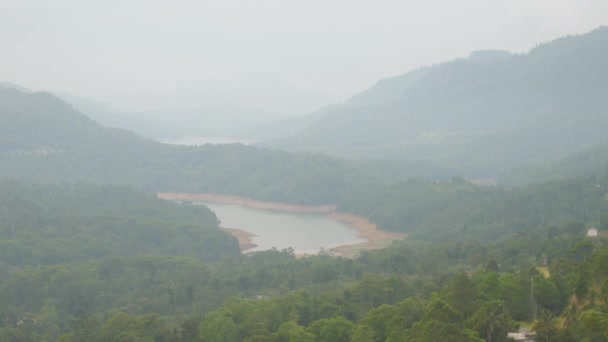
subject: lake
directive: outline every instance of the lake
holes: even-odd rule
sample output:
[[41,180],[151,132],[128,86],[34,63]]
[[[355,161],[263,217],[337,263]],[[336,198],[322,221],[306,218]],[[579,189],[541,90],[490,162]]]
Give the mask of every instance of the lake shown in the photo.
[[221,222],[221,227],[240,229],[256,235],[251,240],[258,246],[245,251],[250,252],[268,250],[274,247],[280,250],[291,247],[296,254],[317,254],[321,248],[329,249],[340,246],[367,242],[367,240],[357,236],[358,232],[354,229],[348,227],[346,223],[330,219],[325,214],[304,214],[254,209],[236,205],[211,203],[202,203],[214,211]]
[[188,136],[179,138],[162,140],[160,141],[167,144],[178,145],[195,146],[199,146],[207,144],[218,145],[239,143],[249,145],[257,142],[256,140],[244,139],[229,137],[225,137],[193,136]]

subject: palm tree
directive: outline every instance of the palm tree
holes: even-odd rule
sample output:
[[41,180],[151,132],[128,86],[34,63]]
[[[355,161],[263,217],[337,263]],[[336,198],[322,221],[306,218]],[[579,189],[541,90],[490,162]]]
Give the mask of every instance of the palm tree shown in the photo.
[[546,310],[543,310],[539,318],[533,322],[532,327],[532,331],[536,332],[539,339],[549,342],[551,337],[552,338],[557,335],[557,331],[556,320],[552,313]]

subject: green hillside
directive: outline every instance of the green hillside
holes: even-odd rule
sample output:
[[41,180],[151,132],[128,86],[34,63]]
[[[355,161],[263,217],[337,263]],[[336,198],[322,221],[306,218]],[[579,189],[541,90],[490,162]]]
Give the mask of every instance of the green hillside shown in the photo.
[[[564,341],[605,341],[608,318],[606,311],[608,247],[606,237],[587,238],[584,231],[595,222],[582,221],[523,230],[486,243],[475,239],[426,243],[409,239],[380,250],[367,252],[353,260],[324,255],[298,258],[289,250],[259,252],[249,256],[237,254],[235,241],[218,230],[214,215],[204,208],[163,202],[145,193],[122,187],[70,185],[59,186],[0,183],[0,335],[1,341],[270,341],[439,341],[449,337],[451,341],[506,341],[506,333],[525,326],[535,331],[540,339]],[[503,212],[525,222],[533,210],[524,213],[511,206]],[[535,195],[555,187],[528,188],[527,192],[540,205],[549,202]],[[608,228],[608,215],[602,216],[599,228]],[[594,201],[579,205],[584,209]]]
[[229,195],[233,194],[252,197],[256,199],[315,204],[322,203],[335,203],[352,182],[386,182],[405,179],[416,171],[414,166],[402,164],[352,162],[324,156],[308,154],[299,155],[278,151],[267,150],[239,144],[195,147],[173,146],[142,138],[128,131],[101,126],[56,97],[45,93],[27,93],[0,87],[0,136],[2,140],[0,151],[0,178],[39,183],[78,182],[131,185],[155,191],[210,192]]
[[545,162],[541,162],[526,164],[506,171],[500,174],[497,180],[502,184],[521,185],[550,180],[565,179],[579,177],[598,176],[602,175],[605,171],[608,164],[608,146],[604,145],[599,145],[593,147],[584,149],[580,151],[570,154],[563,158],[555,161]]
[[[403,163],[349,161],[313,154],[295,154],[240,145],[185,147],[166,145],[142,138],[126,131],[106,128],[95,123],[51,95],[38,93],[23,93],[8,89],[2,92],[1,103],[4,134],[11,139],[0,154],[0,179],[48,184],[61,183],[80,183],[129,185],[152,191],[204,193],[245,196],[259,200],[276,201],[298,204],[336,204],[340,210],[363,216],[378,224],[381,229],[407,233],[418,238],[436,240],[477,238],[485,240],[528,229],[534,229],[547,224],[562,224],[569,221],[598,221],[603,191],[597,184],[604,184],[603,171],[592,178],[547,183],[534,190],[476,186],[461,178],[448,178],[442,182],[429,179],[410,179],[414,175],[432,168]],[[504,208],[509,208],[518,215],[504,215]]]
[[19,267],[89,261],[111,256],[127,256],[164,255],[187,256],[206,261],[211,261],[240,253],[236,240],[219,229],[218,218],[206,207],[181,206],[157,199],[155,195],[115,186],[96,187],[79,185],[54,185],[38,186],[15,183],[0,183],[0,258],[3,270]]
[[608,143],[608,137],[605,133],[608,122],[608,99],[605,95],[605,86],[608,81],[608,28],[603,27],[583,35],[566,37],[538,46],[526,54],[516,55],[498,51],[483,51],[472,53],[470,57],[418,69],[401,76],[382,80],[370,89],[354,97],[299,133],[289,138],[266,144],[295,151],[314,151],[355,158],[363,157],[426,162],[465,176],[492,176],[510,167],[533,162],[557,160],[581,149]]
[[[477,186],[460,177],[440,181],[410,177],[422,171],[419,164],[347,161],[321,155],[288,153],[240,145],[185,147],[164,145],[124,131],[103,127],[51,95],[0,88],[0,115],[3,140],[0,161],[0,335],[2,341],[360,341],[440,341],[506,341],[506,333],[527,326],[542,340],[581,341],[606,341],[608,317],[606,313],[608,249],[604,231],[608,228],[608,173],[606,167],[580,162],[585,176],[526,185],[518,188]],[[160,201],[153,191],[208,192],[248,196],[256,199],[311,204],[336,203],[340,210],[365,216],[386,230],[409,233],[409,238],[381,250],[365,252],[353,260],[323,254],[298,259],[290,249],[240,255],[236,240],[219,230],[216,216],[204,207]],[[585,238],[587,228],[600,228],[600,237]],[[600,150],[589,150],[590,160],[604,152]],[[123,184],[146,189],[136,191]]]

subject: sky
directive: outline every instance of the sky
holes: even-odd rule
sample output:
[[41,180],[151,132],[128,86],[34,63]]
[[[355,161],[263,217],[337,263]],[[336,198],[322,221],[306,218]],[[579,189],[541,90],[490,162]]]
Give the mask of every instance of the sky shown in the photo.
[[304,114],[328,103],[338,103],[369,87],[382,78],[399,75],[416,68],[466,56],[473,50],[499,49],[522,54],[540,43],[564,36],[584,33],[608,23],[608,0],[366,0],[71,0],[0,0],[0,81],[12,82],[34,90],[61,91],[110,103],[120,109],[143,110],[162,108],[192,108],[209,104],[231,104],[285,115]]

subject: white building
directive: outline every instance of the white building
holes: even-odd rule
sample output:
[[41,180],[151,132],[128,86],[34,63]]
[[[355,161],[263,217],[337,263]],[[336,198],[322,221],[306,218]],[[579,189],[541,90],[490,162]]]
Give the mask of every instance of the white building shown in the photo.
[[520,342],[534,342],[535,340],[534,338],[536,334],[535,333],[523,332],[508,332],[508,333],[507,337],[512,340]]

